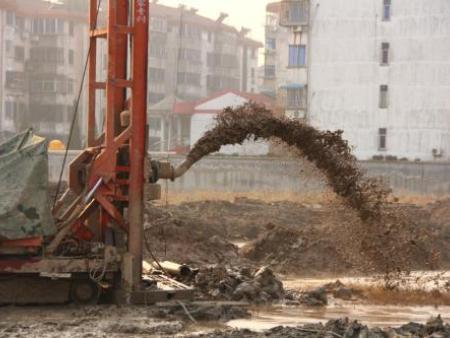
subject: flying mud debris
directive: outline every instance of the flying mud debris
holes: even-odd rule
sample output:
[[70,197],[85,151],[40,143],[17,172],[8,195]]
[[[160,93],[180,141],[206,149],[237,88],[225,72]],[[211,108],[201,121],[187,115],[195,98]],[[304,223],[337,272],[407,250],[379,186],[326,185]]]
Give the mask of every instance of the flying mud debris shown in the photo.
[[343,139],[341,131],[321,131],[299,121],[275,117],[265,107],[250,103],[234,109],[227,108],[217,116],[216,126],[205,134],[194,146],[186,158],[190,166],[207,155],[219,151],[222,146],[241,144],[248,139],[277,139],[296,149],[299,154],[314,164],[326,177],[329,184],[337,195],[341,197],[346,204],[354,210],[363,221],[359,226],[343,224],[342,230],[334,234],[346,240],[348,245],[343,254],[351,257],[363,269],[369,271],[383,271],[387,273],[409,270],[419,250],[421,257],[432,265],[432,253],[425,251],[424,241],[427,234],[422,231],[418,232],[412,219],[389,202],[391,192],[378,180],[366,176],[364,171],[360,168],[348,142]]

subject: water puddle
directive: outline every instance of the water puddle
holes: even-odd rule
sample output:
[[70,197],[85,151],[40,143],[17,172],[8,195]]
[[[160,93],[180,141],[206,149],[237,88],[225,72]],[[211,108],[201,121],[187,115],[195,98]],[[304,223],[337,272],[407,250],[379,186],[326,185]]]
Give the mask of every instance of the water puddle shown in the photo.
[[[262,307],[252,310],[252,318],[233,320],[226,324],[231,327],[241,329],[250,329],[256,331],[266,330],[278,326],[294,326],[320,322],[347,317],[360,322],[371,327],[397,327],[413,321],[414,322],[424,323],[431,318],[441,314],[443,321],[450,321],[450,306],[413,306],[391,305],[376,305],[358,302],[333,301],[328,306],[324,307],[282,306]],[[450,272],[432,272],[416,271],[402,281],[401,288],[428,290],[444,288],[450,279]],[[286,289],[309,290],[316,288],[337,280],[337,278],[288,278],[282,282]],[[338,278],[346,285],[361,286],[375,286],[384,284],[381,278],[374,277],[365,277],[361,278],[351,277]]]
[[425,323],[430,317],[440,315],[444,321],[450,321],[450,306],[436,308],[431,306],[386,306],[354,304],[338,305],[337,304],[321,308],[310,308],[285,306],[273,307],[269,309],[263,309],[252,312],[252,318],[233,320],[227,323],[228,326],[241,329],[250,329],[256,331],[266,330],[278,326],[295,326],[310,323],[325,322],[329,320],[347,317],[360,322],[371,327],[397,327],[412,321],[416,322]]

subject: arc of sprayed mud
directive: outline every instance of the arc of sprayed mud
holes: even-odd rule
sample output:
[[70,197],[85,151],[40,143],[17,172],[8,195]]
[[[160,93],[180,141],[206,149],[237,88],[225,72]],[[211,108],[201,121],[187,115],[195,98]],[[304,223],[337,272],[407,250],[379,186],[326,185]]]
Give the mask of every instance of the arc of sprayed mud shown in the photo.
[[348,205],[357,211],[360,217],[364,220],[378,217],[390,191],[383,187],[374,180],[366,177],[357,164],[357,160],[353,155],[347,141],[342,138],[342,131],[320,131],[299,121],[276,117],[263,106],[253,103],[249,103],[234,109],[227,108],[217,116],[215,127],[207,132],[194,146],[183,163],[175,169],[174,178],[182,176],[190,167],[205,156],[218,151],[222,146],[240,144],[249,139],[269,139],[276,138],[281,140],[289,146],[294,147],[300,151],[302,155],[324,173],[330,185],[336,194],[344,198]]

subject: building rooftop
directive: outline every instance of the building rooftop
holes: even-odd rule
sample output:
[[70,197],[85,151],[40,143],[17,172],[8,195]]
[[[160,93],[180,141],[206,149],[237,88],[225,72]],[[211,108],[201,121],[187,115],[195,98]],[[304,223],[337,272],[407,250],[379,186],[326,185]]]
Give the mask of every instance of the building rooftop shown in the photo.
[[190,23],[201,26],[208,30],[219,31],[224,31],[235,34],[243,39],[244,42],[255,47],[261,47],[264,45],[260,42],[249,38],[245,35],[250,31],[246,29],[239,30],[232,26],[224,23],[218,19],[216,20],[199,15],[195,9],[188,9],[182,6],[176,7],[172,7],[160,4],[150,3],[149,6],[150,16],[167,16],[179,22],[182,14],[183,22]]
[[75,20],[84,21],[88,21],[87,11],[83,10],[83,6],[79,6],[79,7],[62,3],[53,3],[41,0],[0,0],[0,9],[10,10],[15,12],[18,15],[34,17],[52,17]]

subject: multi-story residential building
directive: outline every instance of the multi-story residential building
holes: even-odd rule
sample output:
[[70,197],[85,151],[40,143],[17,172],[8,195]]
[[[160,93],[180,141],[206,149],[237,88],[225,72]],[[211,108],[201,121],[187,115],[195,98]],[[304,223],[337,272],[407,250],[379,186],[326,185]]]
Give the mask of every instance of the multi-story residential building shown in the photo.
[[[52,138],[66,139],[69,132],[79,85],[81,81],[82,72],[87,50],[87,23],[84,4],[75,0],[68,4],[57,4],[39,0],[32,1],[22,0],[3,0],[0,4],[0,130],[12,133],[22,129],[33,127],[37,133]],[[82,102],[80,109],[82,112],[84,103]]]
[[150,5],[150,35],[149,58],[149,101],[150,105],[158,102],[170,95],[183,99],[198,99],[224,89],[232,89],[251,92],[257,92],[258,49],[263,45],[247,37],[249,30],[245,28],[237,29],[224,23],[228,15],[223,13],[215,20],[198,15],[196,9],[188,9],[182,5],[177,8],[165,6],[153,1]]
[[[174,119],[174,106],[183,101],[189,101],[206,98],[212,94],[225,90],[234,90],[253,93],[258,92],[258,51],[262,44],[247,37],[249,30],[245,28],[237,29],[224,23],[228,15],[223,13],[215,20],[198,15],[196,9],[188,9],[183,6],[176,8],[161,5],[153,1],[150,5],[149,86],[148,86],[150,149],[164,151],[182,149],[189,145],[190,125],[190,120],[188,116]],[[171,129],[177,130],[182,132],[175,132]]]
[[[309,123],[321,129],[333,130],[344,129],[344,136],[354,148],[358,158],[388,157],[429,160],[450,158],[450,2],[446,0],[420,1],[402,0],[285,0],[268,6],[267,17],[275,17],[278,21],[276,61],[266,62],[266,66],[276,65],[275,79],[278,102],[284,106],[287,116],[302,117]],[[277,42],[282,39],[288,30],[288,40],[282,46]]]

